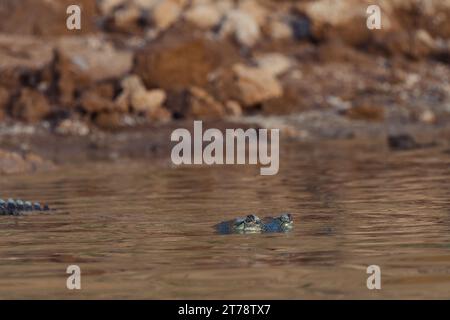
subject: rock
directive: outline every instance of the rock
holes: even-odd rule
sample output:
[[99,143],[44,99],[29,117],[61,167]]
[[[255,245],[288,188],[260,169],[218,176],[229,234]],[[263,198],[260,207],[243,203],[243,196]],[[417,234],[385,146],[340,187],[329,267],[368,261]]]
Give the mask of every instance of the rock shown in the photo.
[[184,36],[180,36],[177,34],[169,33],[164,37],[148,46],[136,54],[136,62],[134,71],[144,82],[147,88],[160,88],[170,92],[177,91],[181,91],[191,86],[206,87],[210,81],[210,76],[216,68],[229,66],[231,61],[235,61],[240,59],[235,47],[228,43],[193,37],[190,32]]
[[309,38],[311,35],[311,25],[310,21],[306,18],[301,16],[294,16],[291,18],[290,25],[294,36],[297,40],[301,40]]
[[204,29],[211,29],[219,24],[222,17],[221,13],[217,7],[211,4],[200,4],[202,5],[197,5],[192,8],[188,9],[184,14],[184,19],[188,22],[194,25],[199,28]]
[[94,119],[95,124],[99,127],[103,129],[110,130],[118,129],[124,125],[124,119],[123,114],[116,112],[102,112],[98,114],[97,114],[95,118]]
[[[38,81],[33,79],[39,79],[42,72],[51,65],[53,58],[53,46],[47,42],[39,40],[35,38],[26,36],[20,37],[0,34],[0,85],[11,91],[18,89],[26,77],[32,81]],[[30,83],[36,85],[36,83]]]
[[402,23],[404,30],[413,30],[421,27],[431,34],[431,37],[450,38],[450,0],[432,1],[397,0],[397,1],[388,2],[390,5],[389,12],[393,15]]
[[220,30],[220,34],[222,37],[230,35],[233,35],[236,41],[242,46],[250,47],[254,46],[259,39],[261,35],[260,27],[256,21],[252,16],[247,13],[240,10],[232,10],[227,13],[225,20],[222,25]]
[[141,11],[138,7],[132,6],[125,6],[115,11],[113,15],[113,27],[114,31],[118,31],[132,33],[136,33],[141,30],[140,21],[141,15],[142,17]]
[[154,113],[157,109],[161,108],[166,99],[166,95],[165,91],[161,89],[157,89],[147,90],[139,77],[135,75],[131,75],[122,80],[121,85],[123,90],[117,101],[119,105],[128,106],[125,108],[132,107],[134,111],[138,112],[149,113]]
[[382,13],[381,30],[369,30],[366,25],[367,16],[366,11],[367,7],[374,3],[368,0],[350,0],[346,1],[326,0],[303,1],[296,5],[298,13],[308,18],[311,23],[311,32],[316,40],[339,40],[350,45],[360,47],[365,46],[372,47],[376,50],[381,49],[396,53],[406,54],[415,58],[427,56],[429,48],[434,47],[434,38],[450,38],[450,1],[419,1],[413,0],[379,1],[375,4],[380,6]]
[[258,25],[260,27],[264,26],[266,24],[269,14],[267,9],[263,6],[258,3],[258,1],[252,0],[243,0],[239,2],[238,6],[238,10],[239,10],[251,16]]
[[121,77],[131,69],[133,57],[132,53],[115,49],[112,44],[98,37],[74,38],[64,38],[58,41],[57,50],[58,58],[56,68],[59,75],[58,87],[61,95],[61,101],[63,104],[70,105],[76,91],[80,91],[87,87],[91,86],[97,82]]
[[437,51],[437,46],[435,41],[428,32],[422,29],[419,29],[414,33],[412,47],[413,52],[409,53],[417,58],[421,58],[429,56]]
[[49,113],[51,109],[49,104],[46,98],[43,94],[38,91],[28,88],[23,88],[20,93],[19,97],[13,103],[11,112],[13,116],[19,119],[29,122],[36,122],[41,120],[45,118]]
[[392,55],[404,55],[411,58],[418,59],[422,59],[431,55],[437,53],[438,49],[436,44],[434,40],[429,33],[422,29],[413,32],[409,32],[403,31],[390,34],[380,40],[383,43],[379,45],[382,45]]
[[88,126],[83,122],[79,120],[73,119],[65,119],[56,127],[55,132],[58,134],[63,135],[80,136],[84,136],[88,135],[90,131]]
[[8,92],[9,91],[2,87],[0,87],[0,120],[4,119],[3,118],[2,115],[4,116],[5,111],[8,105],[10,97]]
[[112,100],[114,98],[115,92],[115,87],[114,83],[108,82],[101,82],[96,84],[87,90],[93,92],[106,99]]
[[422,122],[428,124],[432,124],[436,123],[437,119],[435,114],[430,110],[425,110],[420,114],[419,119]]
[[236,78],[236,83],[238,90],[238,100],[245,106],[252,106],[269,99],[281,97],[283,94],[283,88],[276,78],[270,73],[263,69],[246,66],[241,64],[237,64],[232,68]]
[[[233,0],[215,0],[214,2],[214,6],[219,10],[222,15],[224,15],[235,7]],[[209,2],[211,1],[207,0],[205,1]],[[202,1],[204,0],[199,0]]]
[[384,119],[384,108],[380,106],[368,105],[369,104],[364,104],[362,105],[356,106],[345,111],[345,114],[348,118],[357,120],[376,121],[383,121]]
[[230,100],[226,102],[225,105],[226,114],[232,116],[238,117],[242,115],[242,108],[240,104],[236,101],[232,100]]
[[127,92],[123,92],[114,100],[114,104],[115,104],[118,111],[123,112],[125,113],[130,111],[131,104],[130,100],[130,96]]
[[352,107],[352,103],[348,101],[343,100],[341,97],[337,96],[327,96],[325,100],[328,105],[339,113],[344,114]]
[[93,113],[102,111],[118,109],[118,106],[113,102],[114,94],[114,87],[112,83],[106,82],[104,83],[98,83],[94,85],[88,89],[82,92],[81,96],[78,101],[82,109],[89,113]]
[[[341,39],[347,44],[356,46],[366,44],[372,36],[372,31],[367,28],[366,23],[367,17],[366,12],[369,2],[358,0],[341,1],[331,0],[318,0],[320,1],[302,2],[296,5],[300,15],[306,16],[311,23],[311,32],[316,39],[323,40],[330,40]],[[383,14],[382,25],[382,31],[376,30],[380,33],[389,31],[390,25],[390,20],[388,14]]]
[[413,137],[407,134],[401,134],[397,135],[389,135],[388,138],[388,144],[391,150],[410,150],[415,149],[420,147],[420,145],[415,141]]
[[[162,0],[133,0],[133,4],[140,8],[141,9],[146,10],[150,10],[154,8],[156,4],[157,4]],[[178,3],[183,4],[184,4],[184,1],[178,1]]]
[[146,89],[141,79],[137,75],[133,74],[129,75],[123,79],[122,78],[121,85],[123,91],[129,94],[131,94],[137,91],[145,90]]
[[122,92],[119,95],[114,101],[117,107],[117,109],[123,112],[127,112],[130,111],[131,105],[131,97],[133,93],[142,90],[146,90],[141,80],[138,76],[134,75],[129,75],[122,80],[121,83]]
[[11,152],[4,150],[0,149],[0,175],[10,174],[29,173],[37,171],[54,169],[54,165],[49,161],[43,159],[37,155],[31,153],[27,153],[24,155],[15,152]]
[[291,27],[287,22],[280,20],[273,20],[269,22],[268,33],[270,37],[274,40],[279,40],[292,39],[294,35],[293,31]]
[[130,97],[131,105],[135,111],[139,112],[150,113],[154,112],[155,110],[161,107],[166,99],[166,94],[164,90],[158,89],[152,90],[138,90],[132,93]]
[[82,95],[80,99],[80,104],[83,109],[88,113],[92,113],[110,110],[114,110],[115,108],[115,104],[110,99],[103,97],[94,91],[87,91],[82,94]]
[[7,68],[25,68],[33,70],[41,70],[51,62],[53,58],[53,46],[46,42],[40,41],[39,39],[32,37],[20,37],[3,34],[0,34],[0,68],[3,70]]
[[98,2],[98,4],[97,5],[102,15],[107,15],[111,14],[114,10],[115,9],[122,5],[127,1],[125,0],[101,0],[96,2]]
[[182,12],[182,5],[184,1],[168,0],[160,0],[153,8],[151,12],[151,17],[152,21],[156,28],[162,30],[166,29],[176,22],[180,16]]
[[162,122],[167,122],[171,120],[172,116],[170,112],[166,109],[162,107],[158,108],[156,108],[156,109],[146,114],[147,119],[151,121]]
[[217,101],[210,95],[202,89],[197,87],[191,87],[187,93],[187,102],[188,108],[187,115],[191,117],[196,119],[213,118],[219,118],[225,115],[225,111],[223,105]]
[[424,22],[426,30],[432,35],[430,36],[446,39],[450,38],[450,0],[445,0],[443,1],[435,1],[426,3],[427,5],[432,7],[431,10],[426,10],[424,17]]
[[278,98],[274,98],[263,102],[262,105],[262,110],[265,115],[276,115],[291,114],[295,113],[304,112],[312,108],[313,108],[313,103],[308,95],[308,91],[310,87],[306,88],[304,84],[291,76],[283,81],[283,95]]
[[259,68],[276,77],[288,71],[293,65],[293,61],[289,58],[281,54],[277,53],[270,53],[262,55],[256,57],[255,60]]

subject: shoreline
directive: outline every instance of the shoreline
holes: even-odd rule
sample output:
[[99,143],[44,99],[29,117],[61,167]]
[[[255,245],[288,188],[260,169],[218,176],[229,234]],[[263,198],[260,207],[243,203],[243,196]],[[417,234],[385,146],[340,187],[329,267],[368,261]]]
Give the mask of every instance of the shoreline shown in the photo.
[[[0,175],[11,173],[30,173],[36,171],[47,170],[67,164],[84,163],[103,161],[115,161],[123,159],[134,160],[144,160],[149,159],[160,164],[169,163],[172,148],[176,143],[170,141],[171,133],[176,129],[185,128],[193,134],[193,120],[180,120],[162,124],[126,128],[112,132],[98,130],[94,130],[88,135],[60,134],[53,132],[41,124],[32,126],[24,125],[0,126],[0,160]],[[322,113],[303,113],[298,115],[262,117],[258,116],[234,118],[235,119],[204,121],[205,130],[209,128],[216,128],[220,130],[241,128],[245,130],[249,128],[280,129],[280,144],[297,145],[311,145],[319,148],[330,143],[352,145],[357,149],[361,146],[389,148],[388,137],[408,136],[417,143],[450,149],[450,127],[443,125],[427,125],[420,123],[377,123],[362,121],[348,120],[337,121],[341,116]],[[23,158],[25,163],[31,161],[33,165],[25,165],[21,162],[14,163],[5,160],[5,155],[9,156],[13,154]]]

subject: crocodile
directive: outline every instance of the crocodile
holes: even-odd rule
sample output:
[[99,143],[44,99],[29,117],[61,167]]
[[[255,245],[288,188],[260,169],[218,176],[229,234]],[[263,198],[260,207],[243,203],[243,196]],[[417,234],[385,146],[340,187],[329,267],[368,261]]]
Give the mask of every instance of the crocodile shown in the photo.
[[0,215],[20,215],[24,214],[28,212],[37,211],[51,211],[47,204],[42,205],[37,202],[23,201],[19,199],[15,200],[13,199],[9,199],[6,201],[0,198]]
[[224,221],[216,225],[215,226],[219,234],[246,233],[263,233],[286,232],[292,229],[293,225],[293,219],[291,213],[284,213],[277,217],[268,217],[262,220],[254,214],[247,215],[245,218],[237,218],[233,220]]

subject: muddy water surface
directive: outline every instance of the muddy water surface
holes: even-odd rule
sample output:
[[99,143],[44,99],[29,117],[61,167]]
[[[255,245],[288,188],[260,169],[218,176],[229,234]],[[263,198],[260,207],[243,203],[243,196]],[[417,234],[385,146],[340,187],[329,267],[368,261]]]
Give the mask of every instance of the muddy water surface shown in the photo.
[[[392,153],[382,148],[330,144],[322,146],[291,145],[282,149],[279,175],[269,177],[259,176],[259,168],[240,166],[175,168],[137,161],[121,161],[112,164],[94,163],[61,168],[51,173],[0,177],[0,197],[39,200],[57,209],[56,213],[15,217],[0,216],[0,298],[283,298],[450,298],[450,155],[439,148],[399,153]],[[212,227],[217,222],[253,212],[261,216],[276,214],[287,210],[294,214],[295,226],[291,233],[281,234],[217,235]],[[77,291],[66,290],[66,267],[72,264],[80,265],[82,273],[82,289]],[[380,265],[382,273],[382,290],[369,291],[366,286],[366,267],[373,264]]]

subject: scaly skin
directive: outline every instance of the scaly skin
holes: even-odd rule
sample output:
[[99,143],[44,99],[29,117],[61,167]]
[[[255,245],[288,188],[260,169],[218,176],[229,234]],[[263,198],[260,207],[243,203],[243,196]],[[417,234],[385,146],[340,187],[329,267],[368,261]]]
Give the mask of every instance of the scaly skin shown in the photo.
[[42,206],[37,202],[23,201],[19,199],[18,200],[10,199],[6,201],[0,198],[0,215],[19,215],[27,213],[25,212],[40,211],[50,211],[49,207],[46,205]]
[[243,218],[238,218],[234,220],[225,221],[220,223],[216,225],[216,229],[217,229],[219,233],[223,234],[238,233],[257,233],[261,232],[262,228],[262,224],[260,218],[255,215],[251,214]]
[[263,233],[286,232],[292,229],[293,224],[292,215],[290,214],[283,214],[278,217],[270,217],[265,219],[265,222],[263,222],[255,215],[251,214],[244,218],[238,218],[234,220],[225,221],[220,223],[215,226],[217,230],[220,234],[229,234],[236,233],[240,234],[255,233]]
[[278,217],[272,218],[268,218],[267,222],[264,224],[263,228],[263,232],[286,232],[293,228],[293,222],[292,215],[288,213],[284,213]]

